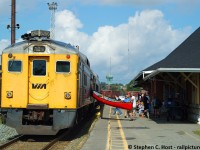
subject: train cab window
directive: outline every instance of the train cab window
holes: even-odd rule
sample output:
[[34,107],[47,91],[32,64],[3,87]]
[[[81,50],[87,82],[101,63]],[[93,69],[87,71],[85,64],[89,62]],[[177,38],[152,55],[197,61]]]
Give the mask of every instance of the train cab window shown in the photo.
[[33,75],[36,76],[46,76],[46,60],[33,60]]
[[21,72],[22,70],[22,61],[16,60],[9,60],[8,63],[8,71],[11,72]]
[[56,64],[56,72],[59,73],[69,73],[70,71],[70,62],[68,61],[57,61]]

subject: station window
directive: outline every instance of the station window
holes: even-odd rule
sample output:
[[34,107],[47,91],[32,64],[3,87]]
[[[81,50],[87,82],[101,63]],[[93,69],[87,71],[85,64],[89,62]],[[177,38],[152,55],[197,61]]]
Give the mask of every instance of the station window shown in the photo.
[[22,61],[16,60],[9,60],[8,65],[8,71],[11,72],[21,72],[22,70]]
[[46,60],[33,60],[33,75],[38,76],[46,76]]
[[56,64],[56,72],[61,73],[69,73],[70,71],[70,62],[68,61],[57,61]]

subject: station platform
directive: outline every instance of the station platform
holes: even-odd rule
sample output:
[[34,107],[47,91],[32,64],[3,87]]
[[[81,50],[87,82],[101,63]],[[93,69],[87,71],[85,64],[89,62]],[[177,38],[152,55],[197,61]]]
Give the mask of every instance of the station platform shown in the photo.
[[134,121],[129,121],[129,119],[122,116],[117,116],[119,115],[112,116],[112,107],[105,105],[102,120],[99,116],[99,118],[90,134],[89,138],[83,146],[81,150],[127,150],[131,149],[140,150],[145,149],[143,150],[156,149],[165,150],[170,149],[174,150],[179,149],[200,149],[200,135],[196,134],[195,135],[195,131],[200,131],[200,125],[194,123],[188,122],[184,122],[177,120],[167,121],[166,117],[161,115],[161,117],[159,118],[150,117],[149,119],[140,117],[138,115]]

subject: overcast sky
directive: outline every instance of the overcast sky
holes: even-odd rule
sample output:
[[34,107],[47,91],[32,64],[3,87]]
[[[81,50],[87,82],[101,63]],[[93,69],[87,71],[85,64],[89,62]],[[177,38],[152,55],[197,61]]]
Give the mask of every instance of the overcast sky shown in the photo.
[[[200,1],[196,0],[83,0],[57,0],[58,6],[55,15],[55,39],[74,45],[79,45],[81,52],[88,56],[93,71],[99,75],[100,81],[104,82],[106,81],[106,77],[110,72],[113,76],[113,83],[120,83],[127,84],[142,70],[167,56],[172,51],[178,46],[193,32],[199,27]],[[47,4],[53,2],[52,0],[34,0],[30,1],[24,0],[16,0],[16,23],[20,24],[20,29],[16,30],[16,41],[20,40],[21,35],[32,30],[41,29],[46,30],[50,30],[51,13]],[[11,13],[11,0],[0,0],[0,53],[7,46],[10,44],[10,31],[5,28],[10,23]]]

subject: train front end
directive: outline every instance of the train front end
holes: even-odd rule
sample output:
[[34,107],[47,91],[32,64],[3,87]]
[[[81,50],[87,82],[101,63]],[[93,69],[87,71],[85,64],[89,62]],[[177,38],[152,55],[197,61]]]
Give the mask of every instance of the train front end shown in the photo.
[[19,134],[51,135],[55,135],[59,130],[73,126],[76,115],[77,103],[77,87],[78,82],[77,78],[78,56],[76,51],[72,46],[53,41],[49,39],[50,33],[37,30],[28,35],[24,35],[24,38],[28,38],[26,41],[12,45],[4,50],[2,54],[2,88],[1,107],[5,115],[5,120],[7,125],[15,128]]

